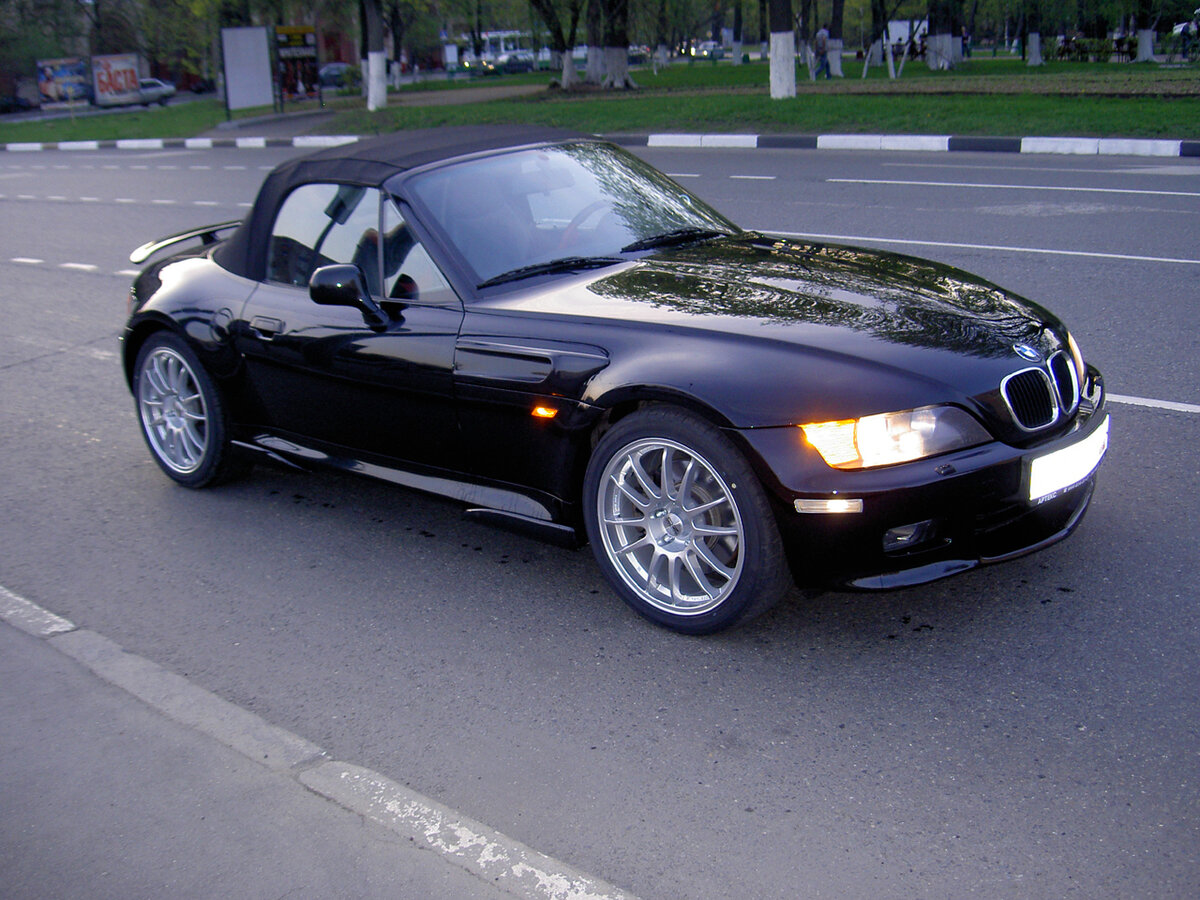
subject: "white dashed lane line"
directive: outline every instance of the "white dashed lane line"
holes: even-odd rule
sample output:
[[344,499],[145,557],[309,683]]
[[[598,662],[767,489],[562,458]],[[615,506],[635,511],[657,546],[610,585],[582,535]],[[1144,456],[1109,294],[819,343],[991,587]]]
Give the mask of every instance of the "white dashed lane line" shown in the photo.
[[155,206],[164,206],[187,205],[210,208],[224,206],[241,209],[249,208],[252,204],[246,200],[231,203],[211,200],[198,200],[188,201],[166,198],[158,198],[147,200],[125,197],[119,197],[108,200],[93,196],[84,196],[73,198],[61,195],[52,195],[42,196],[27,194],[8,195],[0,193],[0,201],[13,200],[26,202],[83,203],[94,204],[108,202],[126,205],[147,204]]
[[1200,197],[1200,193],[1196,192],[1100,187],[987,183],[940,182],[932,181],[867,179],[827,178],[827,183],[916,187],[942,187],[960,189],[1047,191],[1078,193],[1095,193],[1129,195],[1160,196],[1193,198]]

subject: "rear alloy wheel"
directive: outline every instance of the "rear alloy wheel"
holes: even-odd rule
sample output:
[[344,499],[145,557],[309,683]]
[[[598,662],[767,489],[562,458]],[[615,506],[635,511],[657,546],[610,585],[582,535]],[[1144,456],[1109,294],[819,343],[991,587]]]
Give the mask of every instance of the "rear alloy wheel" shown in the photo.
[[780,537],[764,491],[743,456],[721,432],[701,418],[677,409],[659,406],[623,418],[599,442],[585,476],[585,517],[592,548],[608,580],[636,611],[659,624],[685,633],[710,633],[765,612],[788,590],[790,580]]
[[164,332],[152,336],[140,350],[135,367],[133,388],[143,435],[155,460],[168,476],[185,486],[199,488],[224,480],[242,468],[229,443],[223,403],[213,381],[183,340],[172,334]]

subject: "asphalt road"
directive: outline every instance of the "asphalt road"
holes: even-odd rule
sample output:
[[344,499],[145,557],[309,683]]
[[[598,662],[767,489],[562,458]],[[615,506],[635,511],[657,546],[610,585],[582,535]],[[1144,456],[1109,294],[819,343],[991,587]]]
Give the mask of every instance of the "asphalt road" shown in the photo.
[[115,351],[129,281],[127,252],[145,239],[243,215],[265,170],[294,150],[19,153],[0,157],[0,585],[104,635],[279,725],[643,898],[804,897],[1176,897],[1200,895],[1200,626],[1194,613],[1200,527],[1200,344],[1200,168],[1194,161],[807,151],[640,151],[746,227],[853,238],[962,265],[1035,298],[1063,316],[1117,398],[1110,452],[1089,517],[1072,539],[1034,557],[894,595],[797,597],[745,629],[699,640],[660,631],[633,615],[605,587],[588,551],[568,552],[465,521],[456,505],[363,480],[258,468],[247,481],[199,494],[174,487],[153,465],[139,437]]

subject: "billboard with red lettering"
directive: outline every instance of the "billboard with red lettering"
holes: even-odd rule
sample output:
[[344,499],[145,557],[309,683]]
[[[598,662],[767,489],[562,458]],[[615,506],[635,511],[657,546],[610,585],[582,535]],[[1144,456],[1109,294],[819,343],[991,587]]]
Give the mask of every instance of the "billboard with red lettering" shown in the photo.
[[94,101],[96,105],[106,106],[140,103],[138,64],[138,57],[135,53],[92,57],[92,65],[94,88]]

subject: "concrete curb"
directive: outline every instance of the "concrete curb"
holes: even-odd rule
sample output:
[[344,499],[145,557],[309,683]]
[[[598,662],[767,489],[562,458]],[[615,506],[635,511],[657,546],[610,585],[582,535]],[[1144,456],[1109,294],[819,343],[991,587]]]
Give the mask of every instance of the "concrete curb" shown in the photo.
[[[621,145],[663,148],[762,149],[810,149],[945,152],[993,152],[1039,154],[1200,158],[1200,140],[1175,140],[1104,138],[1027,137],[1020,138],[937,135],[895,135],[863,134],[797,135],[713,134],[682,134],[610,135],[604,136]],[[354,134],[281,138],[250,137],[105,140],[101,141],[17,142],[0,145],[0,152],[74,151],[117,150],[302,148],[316,149],[356,142],[362,139]]]
[[331,758],[321,747],[203,689],[186,678],[126,650],[110,640],[53,613],[0,585],[0,622],[38,638],[160,714],[222,744],[268,770],[285,777],[346,810],[375,821],[393,833],[509,895],[527,900],[638,900],[634,895],[589,875],[407,788],[379,773]]

